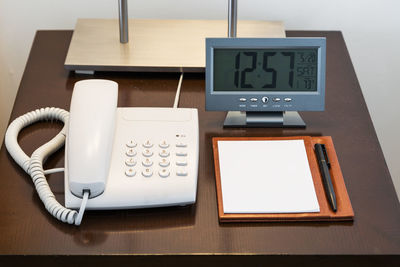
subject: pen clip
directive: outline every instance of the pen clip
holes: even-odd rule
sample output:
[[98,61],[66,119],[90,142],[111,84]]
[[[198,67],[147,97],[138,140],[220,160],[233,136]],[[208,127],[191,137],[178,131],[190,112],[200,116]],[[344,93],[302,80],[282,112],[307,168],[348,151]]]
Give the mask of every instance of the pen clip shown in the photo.
[[327,154],[326,148],[324,144],[321,144],[321,148],[325,158],[326,163],[329,169],[330,167],[331,169],[331,166],[329,158]]

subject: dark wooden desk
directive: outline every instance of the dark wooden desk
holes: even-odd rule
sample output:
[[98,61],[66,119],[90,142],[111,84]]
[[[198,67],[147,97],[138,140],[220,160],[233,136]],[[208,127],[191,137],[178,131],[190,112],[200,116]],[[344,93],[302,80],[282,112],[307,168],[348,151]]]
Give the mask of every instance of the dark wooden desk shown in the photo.
[[[288,36],[327,36],[326,112],[303,112],[302,115],[308,125],[306,129],[222,129],[225,112],[205,112],[204,74],[186,74],[183,82],[180,107],[195,107],[199,109],[200,132],[200,150],[198,196],[197,203],[193,207],[138,210],[87,212],[80,228],[61,223],[49,215],[42,205],[32,185],[30,178],[12,161],[3,144],[0,153],[0,265],[7,266],[11,263],[40,263],[44,265],[70,266],[74,263],[84,266],[104,263],[113,265],[124,263],[146,265],[196,265],[213,264],[259,266],[302,266],[340,266],[345,265],[370,266],[398,265],[400,261],[400,206],[343,38],[340,32],[288,32]],[[216,136],[290,136],[294,135],[329,135],[333,138],[355,214],[355,222],[339,223],[244,223],[218,224],[211,137]],[[71,37],[72,31],[39,31],[36,35],[10,120],[39,107],[55,106],[69,110],[72,89],[75,82],[93,76],[79,76],[64,70],[63,64]],[[160,73],[96,73],[93,77],[116,80],[119,84],[119,106],[172,106],[179,75]],[[39,123],[23,131],[20,136],[21,146],[29,153],[60,130],[61,124]],[[63,174],[49,175],[49,182],[58,200],[64,202]],[[50,158],[45,167],[64,166],[64,152],[60,151]]]

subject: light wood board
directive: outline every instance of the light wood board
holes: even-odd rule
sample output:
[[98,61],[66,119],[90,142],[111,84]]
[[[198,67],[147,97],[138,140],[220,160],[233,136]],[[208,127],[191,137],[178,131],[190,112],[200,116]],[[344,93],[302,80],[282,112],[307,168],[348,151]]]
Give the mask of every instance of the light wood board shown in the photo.
[[[170,71],[203,72],[205,67],[205,37],[227,37],[227,20],[171,20],[129,19],[129,43],[123,44],[119,43],[119,25],[117,19],[78,19],[73,35],[65,62],[66,69],[73,70],[124,71]],[[237,37],[271,37],[276,38],[285,37],[285,30],[282,22],[259,21],[238,21],[237,30]]]

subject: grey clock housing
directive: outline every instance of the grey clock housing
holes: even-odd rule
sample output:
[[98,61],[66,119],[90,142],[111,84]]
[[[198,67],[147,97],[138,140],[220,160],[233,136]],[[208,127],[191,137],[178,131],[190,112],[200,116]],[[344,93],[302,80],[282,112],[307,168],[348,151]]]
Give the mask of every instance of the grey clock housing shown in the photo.
[[[211,111],[225,111],[256,112],[274,112],[297,111],[320,111],[324,110],[325,98],[325,77],[326,55],[326,38],[206,38],[206,110]],[[286,88],[274,88],[273,91],[269,90],[263,91],[259,89],[255,92],[250,89],[242,90],[236,88],[231,90],[215,90],[214,86],[215,76],[215,66],[214,62],[216,49],[230,49],[244,51],[248,50],[253,51],[269,49],[272,51],[282,49],[291,49],[291,51],[296,51],[296,49],[314,49],[317,53],[317,62],[316,85],[313,91],[289,90]]]

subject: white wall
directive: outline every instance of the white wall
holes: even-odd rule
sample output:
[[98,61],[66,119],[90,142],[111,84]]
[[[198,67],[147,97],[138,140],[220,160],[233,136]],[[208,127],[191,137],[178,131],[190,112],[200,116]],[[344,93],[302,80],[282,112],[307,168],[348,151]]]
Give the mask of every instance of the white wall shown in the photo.
[[[285,22],[286,29],[323,30],[339,30],[343,32],[352,60],[390,171],[398,192],[400,192],[400,165],[397,156],[400,146],[396,137],[400,135],[400,112],[397,104],[400,98],[400,69],[397,64],[400,60],[400,17],[397,13],[400,9],[400,1],[392,0],[305,0],[301,1],[291,0],[239,0],[239,19],[280,20]],[[117,0],[70,0],[66,1],[42,0],[0,0],[0,140],[2,140],[14,99],[26,62],[36,29],[73,29],[77,18],[81,17],[92,18],[117,18]],[[128,0],[130,17],[143,18],[224,19],[227,13],[227,0],[150,0],[144,1]]]

